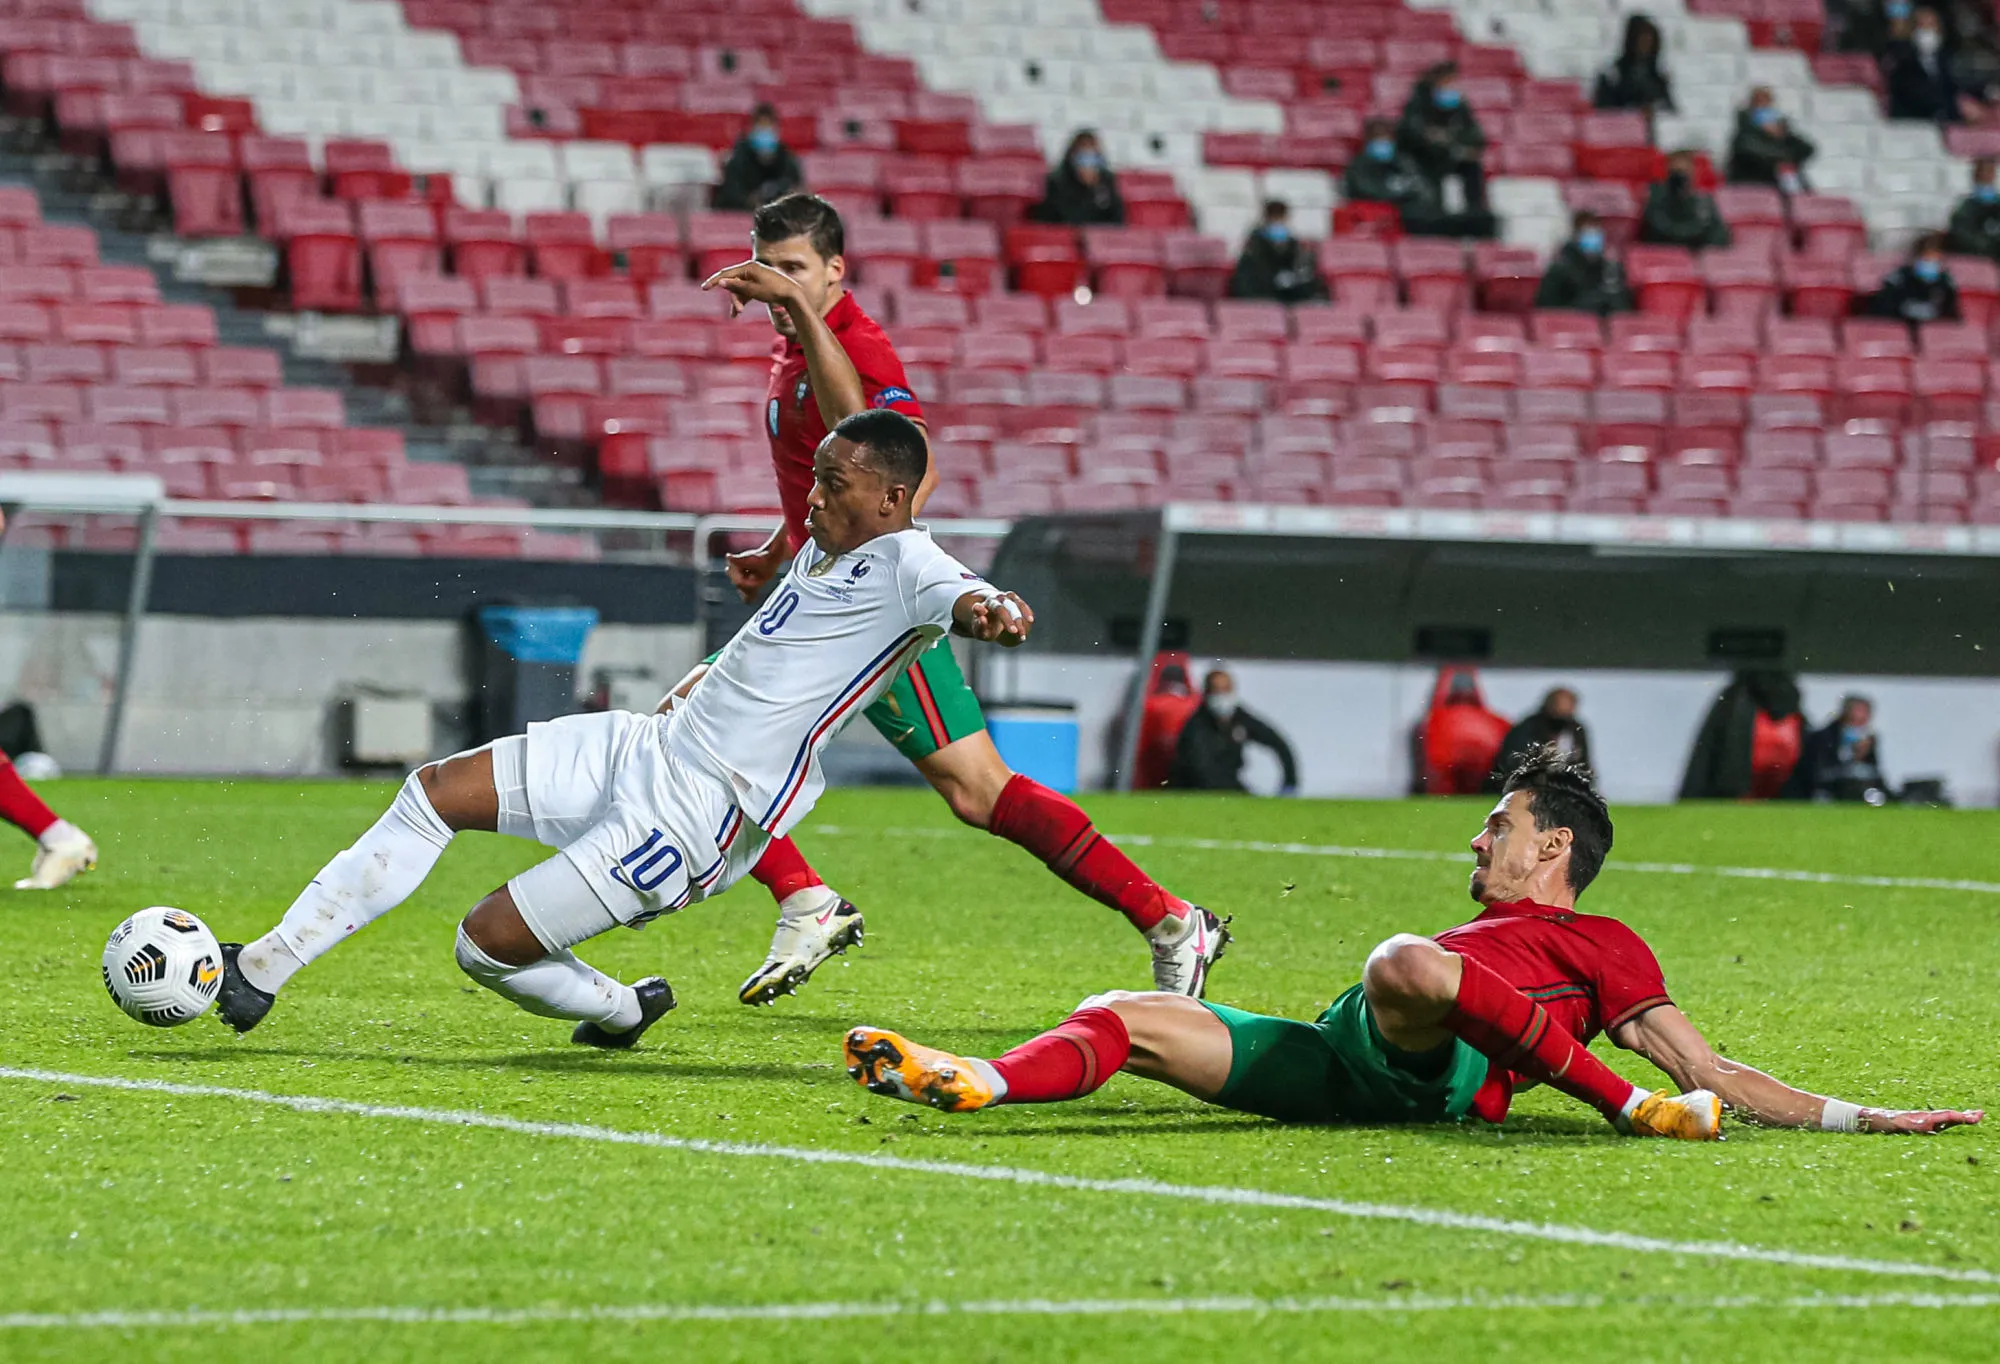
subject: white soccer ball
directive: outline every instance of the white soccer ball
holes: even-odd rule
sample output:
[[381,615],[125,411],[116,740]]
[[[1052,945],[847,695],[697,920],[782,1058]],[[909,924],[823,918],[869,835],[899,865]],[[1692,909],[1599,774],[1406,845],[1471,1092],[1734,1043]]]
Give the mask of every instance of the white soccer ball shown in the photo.
[[121,1009],[135,1020],[156,1027],[176,1026],[204,1014],[215,1001],[222,978],[222,957],[216,937],[196,916],[181,909],[158,906],[141,910],[119,925],[111,934],[102,957],[103,978],[108,992]]

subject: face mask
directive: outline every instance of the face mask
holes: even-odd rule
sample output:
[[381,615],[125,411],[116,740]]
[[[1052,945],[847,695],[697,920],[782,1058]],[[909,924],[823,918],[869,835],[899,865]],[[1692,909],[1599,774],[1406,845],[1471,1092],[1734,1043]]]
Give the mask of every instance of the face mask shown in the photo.
[[1217,718],[1226,721],[1233,717],[1237,708],[1236,698],[1233,693],[1210,693],[1204,697],[1204,704],[1208,711]]
[[1774,106],[1762,106],[1753,111],[1752,120],[1758,127],[1769,128],[1782,118],[1781,112]]
[[1914,31],[1912,38],[1913,43],[1918,52],[1927,56],[1934,56],[1942,46],[1942,32],[1935,29],[1921,28]]
[[1976,200],[1983,203],[1990,203],[2000,200],[2000,189],[1991,184],[1981,184],[1973,186],[1972,197]]
[[781,143],[777,130],[765,127],[751,129],[748,135],[748,141],[751,148],[760,154],[768,156],[776,151]]
[[1939,262],[1927,259],[1919,259],[1912,264],[1912,270],[1916,277],[1928,283],[1936,281],[1941,273],[1941,266]]
[[1386,138],[1377,138],[1368,142],[1366,149],[1369,156],[1377,161],[1386,162],[1392,160],[1396,150],[1394,140]]
[[1911,0],[1887,0],[1884,9],[1886,16],[1893,21],[1900,21],[1910,17],[1913,7]]
[[1594,227],[1584,229],[1576,235],[1575,242],[1580,251],[1588,255],[1596,256],[1601,254],[1606,243],[1602,230]]
[[1076,153],[1073,159],[1073,164],[1077,169],[1098,171],[1104,168],[1105,162],[1101,153],[1089,150],[1084,150]]
[[1286,224],[1273,222],[1265,225],[1262,230],[1266,238],[1275,244],[1284,244],[1292,238],[1289,228]]
[[1434,101],[1438,107],[1449,110],[1458,108],[1462,104],[1463,98],[1462,93],[1455,88],[1448,87],[1434,91]]

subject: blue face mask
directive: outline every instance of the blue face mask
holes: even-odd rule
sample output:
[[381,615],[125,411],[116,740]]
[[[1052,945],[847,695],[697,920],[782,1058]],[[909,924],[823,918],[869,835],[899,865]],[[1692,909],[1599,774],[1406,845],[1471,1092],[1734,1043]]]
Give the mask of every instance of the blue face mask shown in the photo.
[[1850,747],[1860,742],[1868,734],[1865,729],[1853,726],[1843,726],[1841,733],[1841,739],[1843,744]]
[[1884,9],[1886,16],[1890,19],[1896,21],[1907,19],[1911,16],[1913,6],[1910,0],[1887,0]]
[[778,150],[781,138],[776,130],[768,127],[758,127],[750,130],[747,140],[752,149],[762,155],[768,156]]
[[1102,170],[1106,164],[1102,154],[1096,151],[1086,150],[1077,152],[1073,158],[1073,164],[1077,169]]
[[1753,111],[1752,119],[1758,126],[1767,128],[1779,121],[1782,117],[1782,113],[1774,106],[1762,106]]
[[1283,244],[1290,241],[1291,235],[1288,225],[1282,223],[1275,222],[1265,224],[1262,230],[1265,237],[1270,241],[1276,244]]
[[1396,149],[1394,140],[1386,138],[1378,138],[1369,141],[1366,146],[1367,154],[1373,159],[1384,162],[1391,161],[1394,157]]
[[1940,277],[1942,270],[1940,263],[1933,260],[1920,258],[1912,263],[1911,270],[1917,278],[1926,282],[1934,282]]
[[1601,229],[1593,227],[1584,229],[1576,234],[1575,243],[1583,253],[1593,256],[1601,255],[1604,249],[1605,239]]
[[1973,186],[1972,197],[1976,200],[1983,203],[1990,203],[2000,200],[2000,187],[1990,184],[1982,184]]
[[1463,100],[1462,92],[1455,88],[1443,88],[1435,91],[1433,97],[1435,102],[1438,107],[1449,110],[1458,108]]

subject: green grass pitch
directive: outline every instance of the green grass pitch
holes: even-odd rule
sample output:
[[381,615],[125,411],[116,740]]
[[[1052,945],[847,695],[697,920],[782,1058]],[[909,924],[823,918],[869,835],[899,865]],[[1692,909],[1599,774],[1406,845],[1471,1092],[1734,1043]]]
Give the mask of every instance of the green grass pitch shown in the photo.
[[[615,975],[668,974],[683,1003],[631,1054],[580,1053],[565,1030],[469,986],[451,962],[452,924],[468,905],[541,853],[491,836],[463,836],[415,899],[298,977],[263,1028],[239,1040],[210,1019],[156,1033],[119,1015],[97,979],[104,935],[129,911],[159,902],[195,910],[224,937],[254,934],[388,801],[386,785],[66,782],[51,800],[100,840],[103,868],[64,893],[0,893],[0,1066],[479,1113],[533,1123],[1302,1196],[1913,1266],[1899,1274],[1569,1241],[1307,1207],[1255,1206],[677,1147],[0,1077],[0,1359],[397,1360],[1413,1358],[1967,1359],[1999,1347],[2000,1223],[2000,1150],[1986,1129],[1910,1140],[1732,1128],[1719,1147],[1623,1141],[1561,1095],[1528,1094],[1506,1128],[1290,1129],[1225,1113],[1125,1076],[1077,1104],[944,1117],[863,1094],[839,1067],[842,1029],[863,1021],[988,1054],[1053,1023],[1085,994],[1147,981],[1139,939],[1009,845],[958,828],[928,791],[837,791],[799,832],[802,847],[868,913],[868,943],[771,1010],[739,1007],[733,989],[764,952],[773,909],[756,885],[583,952]],[[1979,812],[1691,807],[1622,810],[1613,861],[1584,907],[1624,917],[1656,945],[1676,998],[1726,1051],[1803,1085],[1878,1104],[1990,1106],[2000,1095],[2000,893],[1860,883],[1867,876],[2000,881],[2000,815]],[[1238,942],[1212,979],[1214,999],[1305,1017],[1355,979],[1368,947],[1393,931],[1438,931],[1468,914],[1464,864],[1231,844],[1341,845],[1450,853],[1475,832],[1484,807],[1464,802],[1372,804],[1093,797],[1086,804],[1168,886],[1235,916]],[[79,1324],[75,1313],[223,1313],[162,1323]],[[1823,881],[1719,875],[1717,866],[1829,873]],[[1620,869],[1641,862],[1692,864],[1691,874]],[[1620,1053],[1613,1064],[1643,1083],[1648,1068]]]

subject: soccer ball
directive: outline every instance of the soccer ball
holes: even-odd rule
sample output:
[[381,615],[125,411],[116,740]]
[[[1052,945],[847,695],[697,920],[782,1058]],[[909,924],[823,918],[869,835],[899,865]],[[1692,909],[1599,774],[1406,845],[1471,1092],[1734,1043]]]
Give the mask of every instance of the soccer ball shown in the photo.
[[156,906],[139,911],[112,932],[101,959],[104,983],[113,1000],[133,1019],[155,1027],[174,1027],[206,1012],[215,1000],[222,978],[222,956],[215,936],[197,917],[181,909]]

